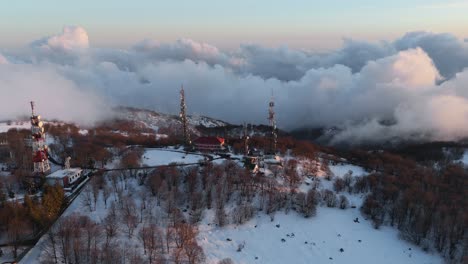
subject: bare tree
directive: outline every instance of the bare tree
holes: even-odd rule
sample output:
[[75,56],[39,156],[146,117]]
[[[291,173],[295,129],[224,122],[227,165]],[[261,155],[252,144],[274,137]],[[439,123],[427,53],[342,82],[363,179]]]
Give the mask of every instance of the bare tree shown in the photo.
[[196,240],[190,240],[184,247],[184,251],[187,257],[188,261],[189,264],[196,264],[203,263],[204,260],[205,262],[205,255],[202,248],[197,244]]
[[93,210],[93,205],[94,203],[93,198],[92,191],[90,187],[91,186],[86,186],[83,192],[82,201],[83,206],[84,206],[88,207],[90,212],[94,211]]
[[135,202],[133,198],[129,196],[125,196],[123,199],[123,209],[121,212],[121,217],[122,221],[125,225],[127,228],[127,234],[129,238],[131,238],[133,234],[135,228],[137,227],[138,223],[138,217],[137,210]]
[[106,185],[104,185],[103,190],[103,199],[105,207],[106,210],[107,208],[107,202],[110,196],[111,192],[110,188],[109,188],[106,183]]
[[339,200],[339,208],[342,209],[347,209],[349,206],[349,202],[346,196],[342,195],[340,195]]

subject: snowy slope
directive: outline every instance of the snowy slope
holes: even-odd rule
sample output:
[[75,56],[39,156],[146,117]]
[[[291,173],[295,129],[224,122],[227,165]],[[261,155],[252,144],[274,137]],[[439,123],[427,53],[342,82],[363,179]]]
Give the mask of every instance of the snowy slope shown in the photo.
[[[424,252],[420,249],[398,238],[398,230],[383,226],[378,230],[374,229],[370,221],[365,220],[358,210],[364,194],[357,195],[341,192],[348,197],[351,204],[358,207],[343,210],[335,208],[318,207],[316,216],[307,219],[291,210],[287,215],[283,210],[276,213],[272,222],[269,216],[261,212],[245,224],[240,226],[230,224],[222,228],[217,227],[213,222],[213,210],[205,210],[205,216],[199,226],[199,233],[197,240],[204,250],[206,257],[205,263],[216,263],[223,258],[231,258],[236,264],[247,263],[264,263],[268,264],[299,263],[351,263],[362,264],[385,263],[416,263],[431,264],[444,263],[439,256]],[[186,154],[175,149],[146,149],[143,155],[142,163],[148,165],[162,165],[174,162],[181,163],[191,163],[203,159],[202,155]],[[68,215],[78,212],[85,213],[94,220],[99,222],[105,217],[108,211],[104,206],[101,193],[96,210],[90,212],[83,202],[83,191],[63,215]],[[330,171],[337,177],[341,177],[349,171],[353,171],[353,177],[365,174],[363,168],[347,164],[329,165]],[[35,263],[39,260],[45,244],[44,236],[20,263]],[[136,236],[129,239],[122,231],[117,240],[140,249],[141,245]],[[319,189],[332,189],[332,181],[328,181],[321,177],[317,177],[320,182]],[[140,188],[146,188],[137,184],[136,180],[130,179],[130,191],[137,194]],[[311,188],[310,184],[311,178],[305,177],[299,189],[307,190]],[[162,207],[154,206],[154,215],[164,215]],[[245,246],[241,252],[237,252],[238,245],[245,242]],[[137,195],[135,195],[137,205],[141,203]],[[354,218],[359,218],[359,223],[354,222]],[[115,200],[112,195],[108,201]]]
[[19,121],[17,122],[12,122],[9,124],[6,122],[0,122],[0,133],[2,133],[6,132],[10,129],[16,128],[17,129],[30,129],[31,127],[30,123],[27,121]]
[[333,174],[333,175],[338,177],[342,177],[346,174],[350,172],[352,173],[352,176],[361,176],[369,174],[361,167],[349,164],[338,164],[336,165],[329,165],[330,170]]
[[182,151],[167,149],[146,149],[142,157],[142,163],[149,166],[168,165],[166,164],[175,163],[183,164],[192,163],[196,163],[204,159],[204,155],[191,154],[187,154]]
[[[396,230],[385,226],[379,230],[374,229],[369,221],[364,220],[357,209],[350,209],[344,210],[333,208],[319,208],[317,216],[310,218],[305,218],[292,211],[288,214],[280,213],[276,214],[273,222],[266,214],[261,214],[256,218],[241,226],[230,225],[223,228],[218,228],[208,224],[211,220],[209,216],[207,223],[200,226],[199,242],[204,249],[207,256],[207,263],[215,263],[224,258],[231,258],[236,264],[257,263],[279,264],[288,263],[300,264],[313,263],[348,263],[371,264],[377,263],[400,264],[408,263],[429,264],[442,263],[442,259],[437,256],[426,253],[410,244],[399,239]],[[245,241],[245,247],[241,252],[237,252],[238,245]],[[358,217],[361,223],[356,223],[352,220]],[[345,252],[339,252],[342,247]],[[227,241],[228,237],[233,241]],[[280,241],[285,238],[285,242]]]
[[[180,121],[177,115],[173,115],[165,114],[143,109],[127,108],[122,107],[118,109],[118,117],[127,120],[134,121],[140,124],[145,127],[152,129],[156,132],[158,132],[160,128],[167,128],[180,126]],[[228,125],[227,123],[219,120],[203,116],[197,115],[188,116],[189,125],[191,130],[195,130],[195,126],[202,126],[211,128],[223,126]]]

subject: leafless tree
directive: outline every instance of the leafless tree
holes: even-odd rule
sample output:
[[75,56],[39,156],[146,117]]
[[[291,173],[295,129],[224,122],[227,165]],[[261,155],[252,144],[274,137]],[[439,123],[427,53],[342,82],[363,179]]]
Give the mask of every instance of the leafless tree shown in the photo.
[[197,244],[196,240],[190,240],[184,247],[184,251],[187,257],[188,261],[189,264],[196,264],[203,263],[204,260],[205,262],[205,255],[202,248]]
[[92,190],[90,187],[91,186],[86,186],[84,190],[83,191],[82,202],[83,206],[89,207],[88,208],[91,213],[92,212],[94,208],[93,205],[94,204]]
[[339,200],[339,208],[341,209],[345,209],[349,207],[349,202],[345,195],[340,195]]
[[134,199],[130,196],[124,196],[123,201],[123,209],[121,212],[121,218],[126,227],[128,237],[131,238],[136,227],[137,227],[138,223],[138,215],[136,205]]
[[107,209],[107,202],[110,196],[111,192],[110,188],[106,185],[104,185],[103,190],[103,200],[105,205],[105,209]]
[[251,205],[247,204],[243,205],[240,205],[234,208],[232,212],[232,217],[233,223],[238,224],[242,224],[251,219],[253,216],[255,212],[255,208]]

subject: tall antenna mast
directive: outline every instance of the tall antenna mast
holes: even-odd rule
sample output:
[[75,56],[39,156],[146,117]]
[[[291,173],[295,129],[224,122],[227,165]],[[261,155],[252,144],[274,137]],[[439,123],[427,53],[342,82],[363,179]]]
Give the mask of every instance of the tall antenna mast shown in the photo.
[[185,142],[186,146],[190,146],[191,145],[191,141],[188,126],[188,120],[186,114],[185,94],[184,89],[182,84],[180,92],[180,118],[183,126],[184,144]]
[[271,129],[270,146],[270,154],[276,154],[277,140],[277,134],[274,106],[275,106],[274,102],[273,89],[271,99],[269,103],[269,117],[268,117],[270,129]]
[[246,123],[244,121],[243,127],[243,131],[244,147],[244,153],[246,156],[249,155],[249,139],[250,139],[248,134],[247,127]]
[[34,101],[30,101],[31,109],[32,116],[35,116],[34,110],[35,106],[35,102]]
[[45,141],[45,134],[44,130],[43,123],[40,116],[35,114],[35,104],[32,100],[30,103],[32,112],[30,120],[31,120],[32,152],[33,169],[33,173],[42,175],[50,171],[50,165],[48,161],[48,148]]

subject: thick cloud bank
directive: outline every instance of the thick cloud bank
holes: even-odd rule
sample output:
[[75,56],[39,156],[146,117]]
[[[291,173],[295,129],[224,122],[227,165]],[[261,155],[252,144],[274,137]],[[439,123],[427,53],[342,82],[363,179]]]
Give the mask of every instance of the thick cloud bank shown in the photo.
[[279,127],[285,129],[308,127],[338,127],[340,132],[334,136],[333,142],[377,142],[396,139],[455,140],[468,136],[468,69],[468,43],[449,34],[418,32],[409,33],[392,42],[369,43],[346,39],[341,49],[325,53],[316,53],[284,47],[268,48],[252,44],[242,45],[235,51],[223,51],[212,45],[184,39],[171,43],[162,43],[152,40],[145,40],[126,50],[93,48],[84,29],[80,27],[66,27],[61,34],[36,41],[20,53],[3,52],[0,56],[0,84],[3,94],[0,100],[0,119],[9,119],[14,115],[27,114],[27,102],[33,99],[37,101],[39,110],[46,116],[82,123],[88,123],[105,118],[111,114],[108,109],[115,105],[127,105],[174,113],[178,110],[178,91],[181,84],[185,85],[189,112],[211,116],[235,123],[249,122],[266,123],[268,101],[273,91],[276,102]]

